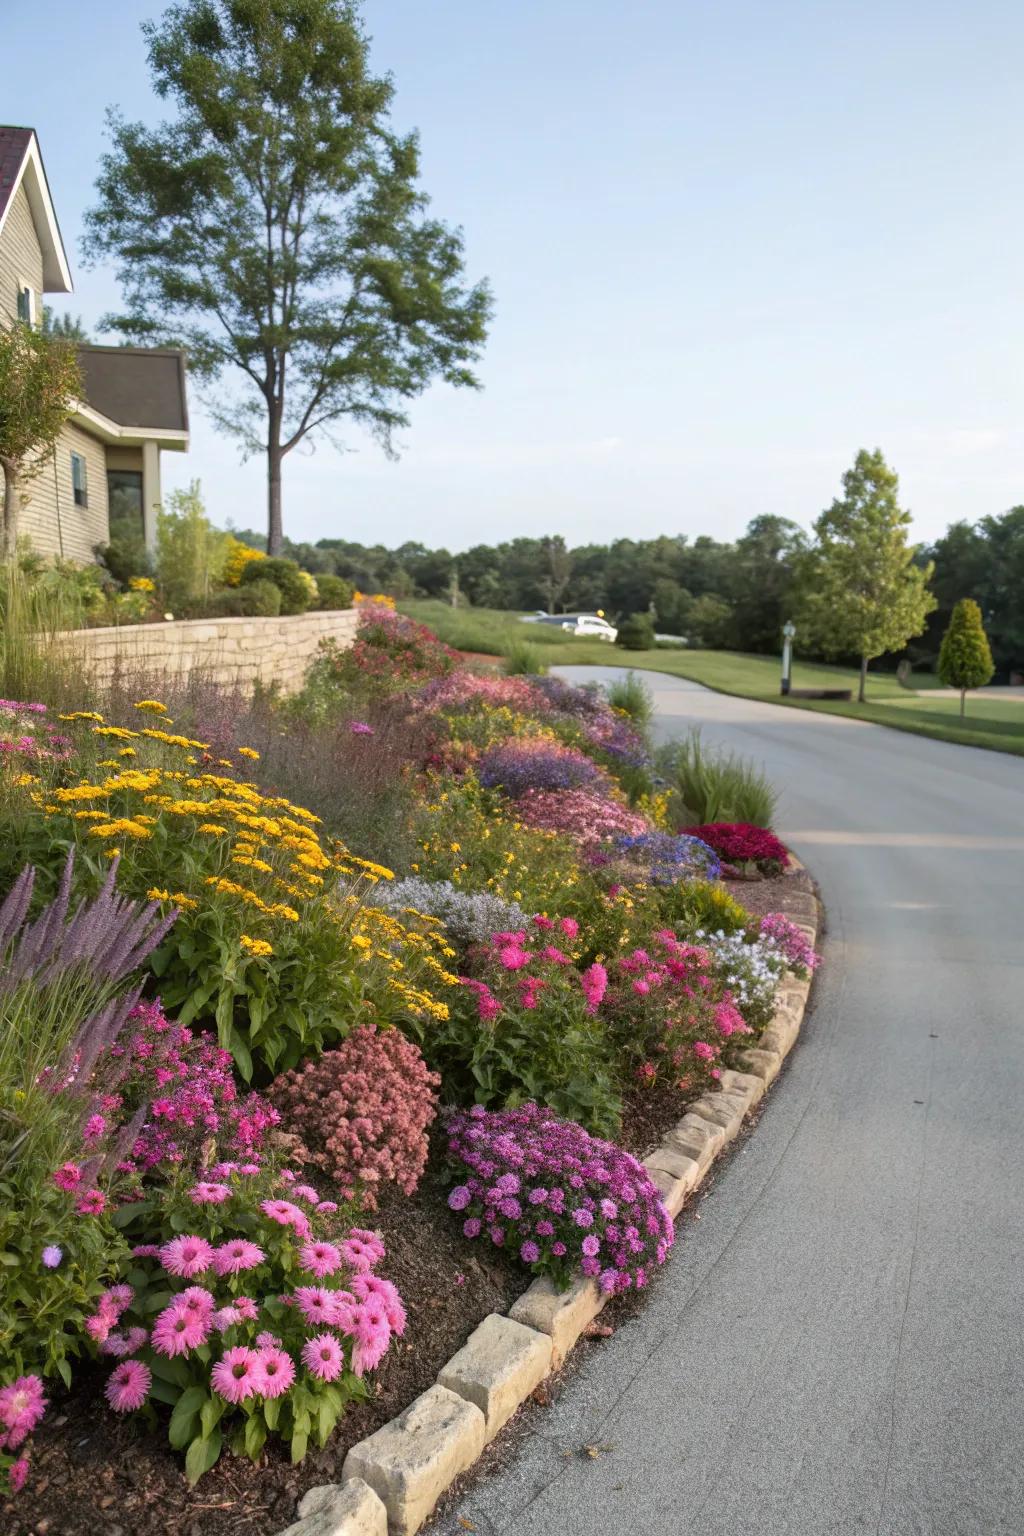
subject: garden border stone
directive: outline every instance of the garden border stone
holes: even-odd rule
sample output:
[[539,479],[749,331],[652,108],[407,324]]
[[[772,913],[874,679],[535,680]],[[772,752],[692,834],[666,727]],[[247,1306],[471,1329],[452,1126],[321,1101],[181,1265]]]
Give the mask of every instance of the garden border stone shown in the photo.
[[[311,1489],[299,1505],[299,1520],[278,1536],[385,1536],[414,1536],[449,1486],[477,1460],[486,1445],[528,1399],[551,1369],[559,1367],[608,1300],[591,1280],[580,1276],[566,1292],[557,1292],[548,1278],[537,1278],[509,1309],[508,1317],[491,1313],[439,1373],[438,1382],[393,1420],[348,1451],[340,1484]],[[745,1070],[724,1070],[719,1088],[696,1101],[643,1162],[674,1220],[777,1076],[802,1026],[812,982],[788,976],[780,986],[775,1014],[756,1045],[739,1056]],[[814,946],[820,928],[818,898],[808,889],[793,920]]]

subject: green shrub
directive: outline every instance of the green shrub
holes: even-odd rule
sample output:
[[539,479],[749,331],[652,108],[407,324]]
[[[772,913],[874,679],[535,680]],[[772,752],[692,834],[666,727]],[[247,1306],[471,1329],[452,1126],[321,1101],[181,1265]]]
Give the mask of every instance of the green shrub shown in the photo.
[[765,774],[750,761],[728,750],[707,748],[698,728],[694,728],[682,741],[670,744],[658,754],[658,767],[672,786],[671,812],[680,826],[721,822],[748,822],[760,827],[771,827],[778,796]]
[[652,649],[655,643],[653,623],[647,613],[636,613],[621,622],[619,627],[616,643],[626,649],[638,651]]
[[198,481],[193,481],[187,491],[174,491],[167,499],[167,506],[159,510],[157,517],[157,578],[164,603],[175,613],[194,611],[207,602],[224,563],[224,551],[229,536],[211,525],[206,515]]
[[[240,602],[240,612],[246,616],[261,617],[276,617],[282,612],[283,598],[282,588],[272,580],[265,579],[261,576],[256,576],[235,590]],[[263,569],[268,562],[264,561],[261,566],[251,566],[246,569]]]
[[966,690],[983,687],[990,682],[995,669],[979,606],[972,598],[958,600],[953,610],[949,625],[942,639],[938,665],[939,677],[944,684],[960,690],[960,717],[964,718]]
[[315,590],[311,593],[309,584],[296,562],[280,557],[274,557],[263,560],[250,562],[243,570],[240,585],[245,586],[258,581],[268,581],[278,587],[281,593],[281,614],[294,615],[307,611],[314,600]]
[[212,617],[240,617],[246,615],[247,609],[242,594],[238,589],[229,588],[211,594],[204,607],[204,613]]
[[548,669],[534,645],[527,641],[517,641],[507,647],[504,657],[502,669],[506,675],[542,676],[547,674]]
[[642,731],[646,731],[652,721],[654,710],[653,697],[647,685],[634,672],[628,671],[624,678],[619,678],[610,683],[607,688],[607,695],[610,706],[628,715],[636,727]]
[[353,589],[350,583],[342,578],[328,573],[320,573],[315,577],[319,595],[318,607],[322,610],[343,610],[352,607]]

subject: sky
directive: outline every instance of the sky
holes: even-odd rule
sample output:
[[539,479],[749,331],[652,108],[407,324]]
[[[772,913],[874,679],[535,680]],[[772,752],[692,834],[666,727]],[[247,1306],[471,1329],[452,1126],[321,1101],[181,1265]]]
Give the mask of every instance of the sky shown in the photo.
[[[935,539],[951,521],[997,514],[1024,499],[1024,316],[1024,141],[1018,122],[1024,9],[1012,1],[812,0],[633,0],[365,0],[373,68],[395,76],[394,126],[421,132],[423,181],[436,215],[464,227],[468,275],[491,280],[497,308],[476,392],[436,385],[412,404],[397,463],[357,429],[284,462],[284,531],[295,540],[334,537],[393,545],[412,539],[454,550],[522,535],[563,534],[570,544],[680,534],[735,538],[755,515],[774,513],[808,526],[836,494],[858,447],[880,447],[897,470],[917,540]],[[152,124],[168,110],[151,92],[139,23],[162,12],[155,0],[50,0],[44,45],[29,11],[5,24],[14,59],[19,26],[36,65],[6,72],[0,114],[37,130],[77,289],[66,306],[91,328],[119,299],[112,270],[84,267],[78,243],[104,143],[108,105]],[[193,389],[191,452],[163,457],[165,490],[198,478],[214,522],[265,526],[264,465],[213,430]]]

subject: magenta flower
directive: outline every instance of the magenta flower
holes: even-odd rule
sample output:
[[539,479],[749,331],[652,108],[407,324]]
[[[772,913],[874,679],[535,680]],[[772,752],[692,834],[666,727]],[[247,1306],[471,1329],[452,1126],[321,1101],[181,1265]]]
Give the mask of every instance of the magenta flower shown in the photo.
[[194,1204],[222,1204],[231,1197],[230,1187],[224,1183],[214,1182],[198,1182],[189,1192],[189,1197]]
[[259,1315],[259,1308],[255,1300],[247,1296],[240,1296],[235,1299],[234,1306],[244,1320],[249,1321],[256,1321]]
[[209,1269],[214,1264],[214,1251],[210,1243],[197,1235],[184,1235],[170,1240],[158,1250],[164,1269],[170,1274],[189,1279]]
[[148,1396],[152,1381],[152,1375],[148,1367],[141,1362],[133,1360],[123,1360],[112,1372],[105,1389],[105,1396],[114,1411],[120,1413],[133,1411],[142,1406]]
[[326,1332],[314,1336],[305,1343],[301,1352],[303,1362],[313,1375],[327,1382],[334,1381],[341,1373],[344,1363],[343,1352],[337,1339],[331,1334]]
[[105,1194],[101,1190],[94,1188],[88,1191],[77,1200],[76,1209],[80,1215],[100,1215],[106,1207],[107,1202]]
[[53,1181],[60,1188],[66,1191],[72,1191],[78,1186],[82,1179],[82,1170],[76,1163],[66,1162],[53,1173]]
[[188,1310],[173,1302],[157,1316],[152,1329],[151,1337],[153,1349],[158,1353],[171,1358],[188,1353],[206,1342],[210,1334],[212,1318],[208,1313]]
[[532,1264],[538,1261],[540,1257],[540,1250],[538,1245],[533,1240],[527,1240],[522,1243],[519,1250],[519,1256],[526,1264]]
[[378,1260],[372,1249],[361,1238],[351,1235],[340,1243],[339,1248],[343,1259],[352,1269],[363,1271],[371,1269]]
[[462,1211],[470,1202],[471,1197],[467,1186],[460,1185],[455,1187],[450,1191],[447,1202],[450,1209],[454,1211]]
[[247,1239],[237,1238],[223,1243],[213,1250],[212,1264],[216,1273],[220,1276],[235,1274],[255,1268],[265,1260],[266,1256],[264,1250]]
[[581,1246],[582,1251],[585,1256],[592,1258],[596,1256],[600,1250],[600,1241],[598,1237],[592,1233],[584,1237]]
[[351,734],[366,736],[371,736],[375,734],[374,728],[370,725],[364,722],[358,721],[353,721],[350,725]]
[[8,1480],[10,1491],[15,1494],[21,1491],[27,1480],[29,1469],[29,1460],[23,1456],[15,1460],[8,1469]]
[[299,1254],[299,1261],[302,1268],[311,1273],[318,1279],[334,1273],[342,1264],[341,1254],[337,1246],[328,1242],[312,1242],[304,1245]]
[[308,1218],[302,1210],[291,1202],[282,1199],[272,1200],[261,1201],[261,1209],[266,1216],[281,1225],[292,1227],[300,1237],[307,1238],[311,1235]]
[[259,1390],[260,1358],[258,1353],[244,1346],[237,1346],[226,1351],[220,1361],[215,1364],[211,1372],[211,1384],[216,1392],[229,1403],[236,1404],[244,1401]]
[[322,1287],[308,1286],[295,1288],[294,1299],[305,1321],[316,1324],[330,1324],[334,1315],[335,1301],[335,1293]]
[[295,1379],[295,1364],[288,1352],[281,1347],[269,1346],[259,1350],[255,1376],[257,1393],[269,1399],[276,1398],[287,1392]]

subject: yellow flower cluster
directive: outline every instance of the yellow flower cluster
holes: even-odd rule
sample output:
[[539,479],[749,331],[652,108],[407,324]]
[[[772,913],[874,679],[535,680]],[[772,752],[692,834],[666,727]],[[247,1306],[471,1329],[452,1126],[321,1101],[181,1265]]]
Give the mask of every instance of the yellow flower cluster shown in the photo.
[[[247,930],[255,917],[293,930],[301,946],[302,921],[337,923],[347,938],[355,964],[372,972],[400,1009],[445,1019],[448,1007],[433,993],[458,984],[445,963],[455,958],[443,935],[414,915],[408,925],[362,902],[363,887],[394,878],[391,869],[357,856],[341,843],[321,837],[319,818],[309,810],[225,771],[196,771],[190,753],[206,744],[156,727],[133,731],[107,723],[93,711],[76,713],[94,740],[131,738],[132,761],[100,760],[92,777],[75,784],[32,781],[24,787],[32,803],[47,817],[61,818],[86,847],[101,843],[104,856],[122,852],[126,879],[141,875],[150,898],[188,913],[233,906],[239,927]],[[236,938],[242,952],[256,959],[275,953],[272,937],[246,931]],[[135,708],[167,719],[158,700],[139,700]],[[256,759],[255,749],[242,749],[238,754]]]

